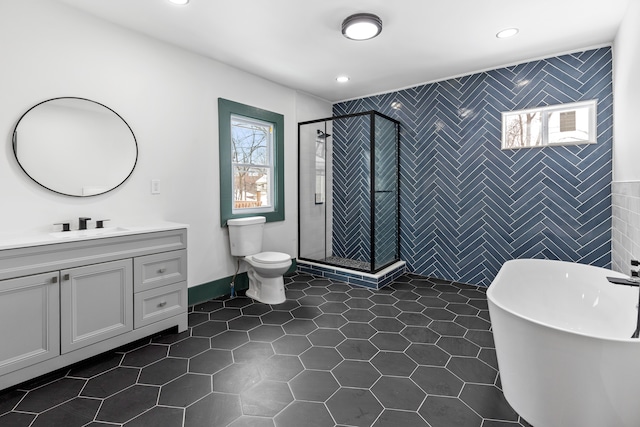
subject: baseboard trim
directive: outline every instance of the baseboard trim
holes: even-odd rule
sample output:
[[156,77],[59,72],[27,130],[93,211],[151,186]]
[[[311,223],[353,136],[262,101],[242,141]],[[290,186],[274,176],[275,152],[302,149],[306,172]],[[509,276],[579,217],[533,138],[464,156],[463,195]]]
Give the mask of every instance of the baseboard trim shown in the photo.
[[[188,288],[188,304],[191,306],[212,299],[231,294],[231,287],[230,287],[233,276],[229,276],[220,279],[194,286]],[[248,289],[249,282],[246,272],[237,275],[234,283],[236,292]],[[296,272],[297,267],[295,259],[293,259],[292,264],[286,274]]]

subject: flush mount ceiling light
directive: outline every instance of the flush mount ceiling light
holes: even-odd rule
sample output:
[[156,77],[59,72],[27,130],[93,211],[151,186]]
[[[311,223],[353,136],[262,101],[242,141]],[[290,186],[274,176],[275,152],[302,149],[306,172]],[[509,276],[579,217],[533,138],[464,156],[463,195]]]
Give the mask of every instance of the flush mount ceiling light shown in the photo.
[[376,15],[369,13],[360,13],[349,16],[342,22],[342,34],[346,37],[353,40],[367,40],[376,37],[382,30],[382,20]]
[[185,5],[189,3],[189,0],[167,0],[171,3],[175,5]]
[[516,28],[510,28],[499,31],[496,35],[497,38],[507,38],[515,36],[520,31]]
[[349,81],[351,79],[347,76],[343,76],[345,75],[336,77],[336,81],[340,83],[345,83]]

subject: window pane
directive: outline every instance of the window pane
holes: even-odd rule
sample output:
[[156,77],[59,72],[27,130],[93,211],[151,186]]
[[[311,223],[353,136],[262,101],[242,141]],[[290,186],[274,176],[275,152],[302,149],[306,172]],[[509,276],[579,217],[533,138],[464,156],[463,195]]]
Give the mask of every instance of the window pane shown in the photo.
[[233,162],[238,163],[258,165],[269,165],[270,161],[270,152],[272,129],[271,125],[256,121],[242,120],[234,117],[232,119],[231,134],[233,147],[232,150]]
[[591,139],[589,130],[590,128],[590,108],[586,106],[564,111],[555,111],[550,113],[548,121],[549,133],[549,144],[563,144],[581,142],[589,142]]
[[234,205],[233,209],[268,208],[272,206],[272,201],[270,196],[271,188],[271,172],[269,167],[256,167],[234,166],[234,182],[233,195]]
[[503,149],[530,147],[538,146],[542,145],[542,131],[541,112],[534,112],[522,113],[505,115],[504,133],[503,138]]

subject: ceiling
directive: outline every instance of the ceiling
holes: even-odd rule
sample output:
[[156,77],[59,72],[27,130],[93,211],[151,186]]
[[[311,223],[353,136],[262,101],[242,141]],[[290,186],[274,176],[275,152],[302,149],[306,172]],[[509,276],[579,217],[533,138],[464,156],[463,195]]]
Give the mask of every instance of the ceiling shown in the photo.
[[[55,0],[135,31],[217,60],[288,87],[308,93],[332,102],[392,91],[448,78],[611,43],[630,0],[308,0],[191,0],[187,6],[175,6],[163,0]],[[344,18],[358,12],[376,13],[383,20],[383,31],[377,38],[366,41],[351,41],[341,35],[341,24]],[[495,33],[509,27],[519,27],[519,34],[509,39],[497,39]],[[335,77],[345,74],[352,79],[347,83],[337,83]]]

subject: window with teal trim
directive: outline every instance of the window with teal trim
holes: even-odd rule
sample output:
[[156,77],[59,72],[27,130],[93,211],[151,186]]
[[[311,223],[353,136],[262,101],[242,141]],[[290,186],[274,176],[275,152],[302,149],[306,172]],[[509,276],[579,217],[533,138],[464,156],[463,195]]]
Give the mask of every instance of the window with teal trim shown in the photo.
[[219,132],[221,215],[221,225],[225,226],[228,219],[251,216],[265,216],[268,222],[284,220],[284,119],[283,115],[220,98],[218,102],[219,114]]

